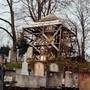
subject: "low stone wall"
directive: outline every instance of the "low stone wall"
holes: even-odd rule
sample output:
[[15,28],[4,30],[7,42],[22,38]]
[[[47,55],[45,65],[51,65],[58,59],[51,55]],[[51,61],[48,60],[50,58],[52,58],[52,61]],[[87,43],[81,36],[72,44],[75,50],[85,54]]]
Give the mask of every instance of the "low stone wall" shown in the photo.
[[35,88],[46,87],[46,77],[40,77],[34,76],[20,75],[16,75],[16,82],[17,80],[16,86],[20,87],[24,87]]
[[62,86],[62,74],[60,73],[56,73],[58,74],[49,75],[51,76],[47,77],[47,87],[50,88],[57,88]]
[[[20,87],[24,87],[35,88],[45,87],[50,88],[55,88],[62,87],[62,83],[63,75],[62,73],[53,73],[48,76],[46,77],[35,76],[31,76],[25,75],[16,74],[16,82],[17,80],[16,86]],[[70,77],[73,75],[69,75],[71,76],[68,76],[68,80],[69,79],[67,83],[71,84],[68,86],[72,86],[73,83],[70,81],[73,79],[70,79],[74,77]],[[66,86],[66,81],[65,84]]]
[[[54,74],[52,75],[51,73],[50,76],[46,78],[46,77],[33,76],[29,76],[25,75],[17,74],[13,73],[13,74],[12,73],[8,73],[7,76],[12,76],[16,79],[15,80],[18,82],[15,84],[17,87],[26,87],[33,88],[48,87],[56,87],[60,86],[61,88],[62,84],[62,73]],[[77,73],[79,77],[79,90],[90,90],[90,73]],[[12,75],[15,74],[14,75],[14,76]]]

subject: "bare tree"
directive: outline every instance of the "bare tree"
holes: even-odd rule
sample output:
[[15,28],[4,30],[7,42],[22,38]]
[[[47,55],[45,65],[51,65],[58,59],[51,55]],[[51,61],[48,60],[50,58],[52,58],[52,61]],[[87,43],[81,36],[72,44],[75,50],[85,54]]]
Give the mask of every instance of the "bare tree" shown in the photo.
[[[72,1],[70,5],[71,6],[67,6],[69,7],[65,10],[67,10],[65,14],[68,22],[69,22],[74,26],[74,30],[76,34],[78,44],[79,48],[79,51],[82,58],[82,61],[85,61],[85,42],[87,35],[90,30],[89,31],[90,23],[90,6],[89,8],[90,2],[87,0],[83,1],[85,0],[75,0],[77,1],[73,0]],[[78,32],[80,35],[80,36],[78,39],[78,34],[77,36]],[[79,44],[79,40],[81,41]]]
[[6,20],[5,18],[0,18],[0,20],[5,22],[6,23],[10,26],[12,32],[11,33],[7,30],[9,29],[7,29],[2,26],[0,26],[0,29],[2,29],[8,33],[6,34],[10,34],[8,35],[12,38],[13,46],[13,51],[14,59],[16,59],[16,50],[17,52],[16,47],[17,41],[16,36],[15,23],[14,15],[13,4],[13,0],[6,0],[7,4],[7,5],[9,8],[10,16],[10,20]]
[[[45,16],[49,14],[53,11],[55,10],[53,9],[58,8],[56,6],[57,2],[57,0],[55,0],[56,2],[53,2],[53,0],[20,0],[22,1],[24,6],[27,10],[25,11],[26,13],[28,17],[30,17],[33,21],[37,21],[41,19],[41,16]],[[28,9],[28,12],[26,12],[27,11]],[[53,3],[53,7],[52,5]]]
[[35,22],[41,19],[41,17],[45,17],[45,16],[53,13],[54,14],[57,10],[59,5],[60,6],[64,6],[64,8],[66,4],[66,0],[21,0],[22,4],[23,2],[23,7],[26,8],[24,12],[28,18],[29,16],[30,18],[31,19]]

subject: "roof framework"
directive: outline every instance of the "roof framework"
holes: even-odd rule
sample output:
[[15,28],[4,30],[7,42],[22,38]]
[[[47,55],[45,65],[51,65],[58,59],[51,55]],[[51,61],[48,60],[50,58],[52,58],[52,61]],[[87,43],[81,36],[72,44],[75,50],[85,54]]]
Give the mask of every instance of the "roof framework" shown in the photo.
[[71,57],[76,57],[78,55],[77,48],[77,44],[75,34],[66,27],[59,21],[61,20],[54,20],[50,21],[52,20],[47,21],[47,19],[45,18],[46,21],[44,21],[44,20],[39,22],[33,23],[29,26],[24,27],[23,29],[25,33],[25,36],[28,40],[29,38],[29,43],[32,48],[33,46],[34,51],[33,52],[33,56],[34,54],[35,58],[40,59],[36,56],[41,55],[45,55],[49,58],[47,59],[50,59],[50,57],[54,57],[54,59],[59,56],[66,57],[64,58]]

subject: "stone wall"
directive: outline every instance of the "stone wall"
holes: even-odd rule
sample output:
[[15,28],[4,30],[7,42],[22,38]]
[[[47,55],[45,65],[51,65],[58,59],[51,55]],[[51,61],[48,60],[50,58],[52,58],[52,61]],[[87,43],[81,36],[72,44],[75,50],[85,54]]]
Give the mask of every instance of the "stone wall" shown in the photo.
[[[24,75],[16,74],[16,77],[15,74],[15,72],[11,72],[10,74],[9,72],[5,75],[10,76],[12,76],[13,74],[16,78],[16,82],[17,80],[16,86],[21,87],[37,88],[44,87],[57,87],[62,85],[62,80],[63,76],[62,78],[62,73],[59,73],[55,74],[57,73],[51,74],[49,76],[48,75],[46,79],[46,77],[34,76],[30,76]],[[90,90],[90,74],[88,73],[79,73],[78,77],[79,75],[79,90]]]
[[42,77],[34,76],[20,75],[16,75],[16,82],[17,80],[16,86],[23,87],[35,88],[46,87],[46,77]]
[[[17,74],[16,77],[16,82],[17,80],[16,86],[23,87],[37,88],[44,87],[51,88],[55,88],[62,87],[62,83],[63,75],[62,73],[48,73],[50,74],[46,77],[42,76],[44,77],[38,76],[33,76],[23,75]],[[70,85],[68,86],[73,85],[70,83],[71,81],[70,80],[72,79],[69,80],[69,81]],[[64,82],[65,84],[67,83],[65,82]],[[69,76],[68,75],[68,77],[69,77]],[[72,78],[73,78],[73,77],[72,76]],[[66,80],[65,79],[65,81],[66,81]]]
[[53,73],[52,75],[52,73],[48,76],[47,81],[47,87],[50,88],[52,87],[53,88],[61,87],[62,85],[62,77],[61,73]]

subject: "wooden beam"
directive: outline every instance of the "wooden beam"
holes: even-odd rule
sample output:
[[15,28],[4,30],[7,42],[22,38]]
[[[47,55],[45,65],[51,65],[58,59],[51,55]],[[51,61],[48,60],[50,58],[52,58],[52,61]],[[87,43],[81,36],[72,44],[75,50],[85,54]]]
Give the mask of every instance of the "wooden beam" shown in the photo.
[[58,33],[61,29],[62,26],[59,26],[58,30],[55,32],[52,38],[53,39]]
[[40,51],[32,44],[29,45],[32,46],[36,51],[40,53]]
[[60,50],[53,44],[53,43],[52,41],[51,45],[58,51]]
[[[48,42],[50,42],[50,43],[58,52],[60,50],[55,46],[53,42],[51,42],[50,41],[50,40],[44,33],[42,34]],[[53,39],[52,38],[52,40],[53,40]]]

